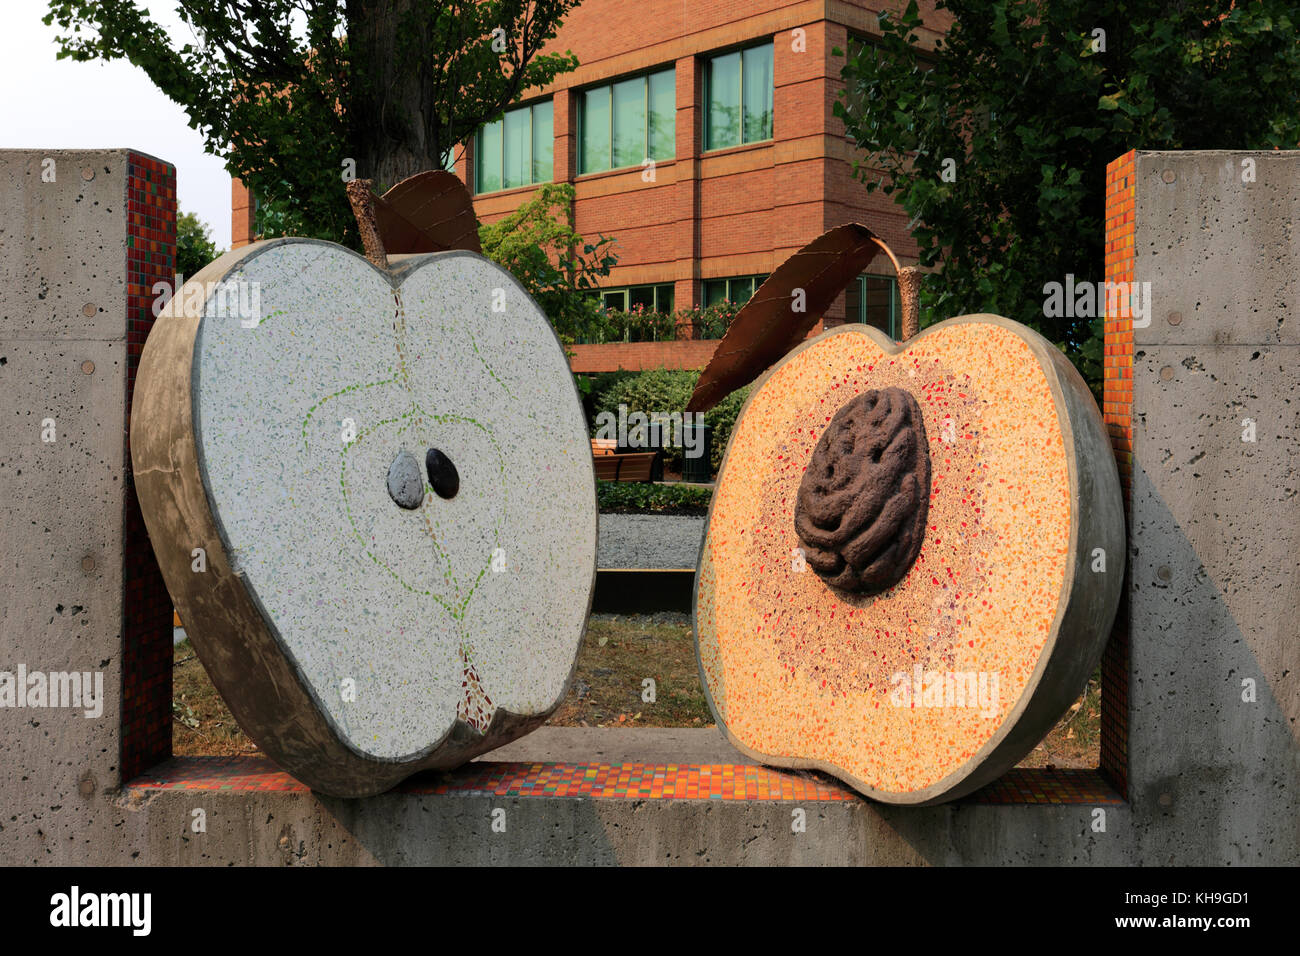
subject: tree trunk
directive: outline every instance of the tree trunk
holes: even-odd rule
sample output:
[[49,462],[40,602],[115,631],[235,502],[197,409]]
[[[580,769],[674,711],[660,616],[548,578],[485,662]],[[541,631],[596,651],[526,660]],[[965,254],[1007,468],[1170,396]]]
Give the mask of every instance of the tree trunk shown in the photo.
[[422,29],[411,30],[409,16],[418,0],[346,0],[348,40],[354,65],[348,110],[350,137],[357,162],[356,177],[373,179],[376,191],[381,193],[406,178],[424,170],[442,168],[442,146],[437,122],[431,122],[431,71],[435,65],[419,52],[430,48]]

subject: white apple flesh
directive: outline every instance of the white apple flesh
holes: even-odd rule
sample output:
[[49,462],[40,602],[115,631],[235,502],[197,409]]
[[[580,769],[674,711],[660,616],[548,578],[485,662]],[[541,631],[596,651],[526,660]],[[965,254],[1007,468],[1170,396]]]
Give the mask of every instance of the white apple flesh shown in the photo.
[[[202,273],[205,315],[164,314],[144,353],[132,439],[141,499],[161,565],[197,649],[240,722],[261,747],[306,783],[341,794],[373,792],[420,768],[450,766],[507,741],[541,722],[565,694],[585,625],[595,573],[596,514],[593,471],[584,420],[565,355],[540,309],[506,271],[468,251],[396,258],[387,273],[342,247],[310,240],[278,240],[225,256]],[[195,462],[205,500],[172,514],[162,482],[189,486],[160,440],[184,435],[188,423],[162,405],[182,383],[166,382],[158,363],[184,353],[188,325],[192,325],[190,391]],[[210,599],[211,584],[167,556],[214,545],[252,606],[266,634],[250,633],[246,615]],[[265,695],[286,695],[281,710],[315,708],[308,744],[293,722],[277,726]],[[217,308],[251,284],[261,313],[252,317]],[[278,650],[289,667],[271,675],[255,663]],[[219,541],[206,541],[203,521],[183,518],[207,508]],[[284,673],[292,674],[301,693],[286,693]]]

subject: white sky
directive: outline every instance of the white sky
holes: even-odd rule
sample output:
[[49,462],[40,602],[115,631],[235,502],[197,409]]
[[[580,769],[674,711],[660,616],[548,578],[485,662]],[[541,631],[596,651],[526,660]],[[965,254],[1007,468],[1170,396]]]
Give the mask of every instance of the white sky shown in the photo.
[[[3,0],[4,25],[0,32],[0,148],[134,148],[175,164],[181,211],[197,213],[208,226],[219,250],[230,249],[230,177],[219,159],[205,153],[202,136],[190,127],[184,110],[155,88],[144,72],[125,61],[80,63],[55,59],[57,27],[40,23],[48,8],[46,0]],[[174,3],[166,0],[142,0],[155,19],[177,37],[188,38],[189,33],[174,12]]]

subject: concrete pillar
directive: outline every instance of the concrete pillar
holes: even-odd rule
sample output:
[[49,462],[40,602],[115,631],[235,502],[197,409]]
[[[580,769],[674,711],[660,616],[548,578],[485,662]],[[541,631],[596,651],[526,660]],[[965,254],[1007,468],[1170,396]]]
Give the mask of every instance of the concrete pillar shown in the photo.
[[45,706],[42,710],[0,707],[0,804],[26,822],[6,828],[4,860],[43,859],[40,847],[82,838],[84,818],[98,795],[171,755],[171,607],[136,503],[127,448],[131,388],[144,341],[152,325],[156,283],[173,281],[176,219],[175,167],[131,150],[73,151],[0,150],[0,362],[0,417],[7,425],[0,461],[0,541],[4,542],[1,670],[89,675],[88,685],[102,686],[103,699],[94,707]]
[[1294,862],[1300,842],[1300,578],[1300,510],[1295,466],[1300,420],[1294,396],[1300,388],[1300,250],[1292,234],[1300,213],[1300,152],[1129,152],[1107,169],[1107,281],[1137,283],[1139,310],[1114,310],[1106,319],[1104,410],[1129,498],[1129,581],[1103,669],[1102,767],[1132,802],[1143,857],[1150,862],[1221,863]]

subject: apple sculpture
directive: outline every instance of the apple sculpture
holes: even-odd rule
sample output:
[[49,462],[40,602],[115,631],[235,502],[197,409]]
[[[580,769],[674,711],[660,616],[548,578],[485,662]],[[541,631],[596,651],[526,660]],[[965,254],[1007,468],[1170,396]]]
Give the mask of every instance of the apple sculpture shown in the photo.
[[[142,510],[169,590],[207,672],[250,738],[287,771],[314,789],[339,797],[380,793],[417,770],[453,767],[536,728],[564,697],[584,630],[595,577],[596,523],[595,482],[584,419],[565,355],[545,316],[512,275],[479,254],[468,194],[454,176],[440,172],[409,179],[382,198],[352,193],[370,260],[332,243],[296,238],[255,243],[212,262],[171,300],[148,339],[138,376],[131,432],[132,463]],[[257,314],[230,305],[255,300]]]
[[[719,726],[736,748],[771,765],[825,770],[880,802],[920,805],[952,800],[990,782],[1028,754],[1077,698],[1097,664],[1116,611],[1124,569],[1125,541],[1121,489],[1106,430],[1087,385],[1057,348],[1024,326],[995,315],[968,315],[940,322],[899,344],[869,325],[845,325],[805,341],[805,334],[851,279],[885,248],[865,227],[853,224],[829,231],[778,268],[736,318],[687,409],[700,412],[764,369],[737,419],[719,474],[697,571],[694,622],[701,676]],[[900,270],[907,333],[915,331],[916,271]]]

